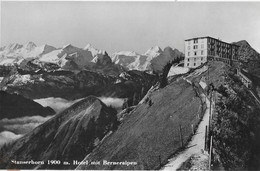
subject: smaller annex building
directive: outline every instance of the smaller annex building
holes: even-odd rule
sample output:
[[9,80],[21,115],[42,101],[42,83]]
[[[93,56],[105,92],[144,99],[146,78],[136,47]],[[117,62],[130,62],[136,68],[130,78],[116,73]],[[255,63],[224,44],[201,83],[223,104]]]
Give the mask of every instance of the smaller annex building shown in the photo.
[[237,61],[238,59],[238,48],[240,47],[234,44],[227,43],[215,38],[207,36],[208,37],[201,37],[193,38],[185,40],[185,52],[184,67],[193,68],[195,68],[208,61],[209,60],[223,61],[224,62],[231,65],[233,61]]
[[251,88],[252,86],[252,79],[250,75],[251,74],[249,74],[245,71],[242,69],[237,69],[237,75],[245,86],[248,88]]

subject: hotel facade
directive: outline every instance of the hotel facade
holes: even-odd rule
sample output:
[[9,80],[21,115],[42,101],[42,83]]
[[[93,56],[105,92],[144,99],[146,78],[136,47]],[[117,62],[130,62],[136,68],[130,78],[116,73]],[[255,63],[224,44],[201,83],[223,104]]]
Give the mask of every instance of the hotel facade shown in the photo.
[[239,46],[221,41],[221,40],[210,37],[196,37],[198,38],[194,38],[185,40],[185,52],[184,67],[193,68],[195,68],[206,62],[211,60],[218,61],[222,61],[230,65],[234,62],[238,61],[238,50]]

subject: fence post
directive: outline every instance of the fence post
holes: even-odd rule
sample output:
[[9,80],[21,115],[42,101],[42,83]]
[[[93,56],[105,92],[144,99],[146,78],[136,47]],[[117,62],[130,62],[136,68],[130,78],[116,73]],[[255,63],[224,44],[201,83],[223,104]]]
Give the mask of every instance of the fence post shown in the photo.
[[179,125],[180,139],[181,143],[181,147],[183,147],[183,142],[182,129],[181,125]]
[[204,150],[207,151],[207,135],[208,137],[207,130],[207,125],[205,128],[205,140],[204,144],[205,142],[204,146]]
[[212,154],[212,140],[213,142],[212,137],[211,135],[210,144],[209,157],[209,171],[211,170],[211,166]]
[[211,125],[212,111],[211,112],[212,108],[212,91],[211,89],[210,96],[210,103],[209,116],[209,130],[210,132]]

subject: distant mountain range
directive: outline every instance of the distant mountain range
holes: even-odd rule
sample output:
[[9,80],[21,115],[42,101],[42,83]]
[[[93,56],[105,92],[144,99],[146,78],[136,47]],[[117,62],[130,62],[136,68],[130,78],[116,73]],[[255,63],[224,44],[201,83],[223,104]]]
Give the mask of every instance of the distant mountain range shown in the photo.
[[[156,46],[149,49],[143,54],[139,54],[135,52],[129,51],[123,51],[117,52],[109,56],[106,51],[95,49],[91,44],[87,44],[85,48],[80,48],[73,46],[70,44],[65,46],[61,48],[56,48],[52,46],[48,45],[36,46],[33,42],[29,42],[28,44],[22,45],[16,43],[0,48],[0,65],[18,65],[30,62],[36,65],[46,66],[51,64],[56,66],[56,69],[59,68],[67,70],[79,70],[86,69],[112,75],[120,74],[120,72],[128,70],[136,70],[157,72],[157,71],[161,72],[161,65],[168,62],[171,57],[167,56],[160,47]],[[173,51],[178,55],[184,55],[176,49],[168,47],[168,51]],[[153,60],[158,57],[161,58],[158,60]],[[167,55],[174,55],[172,52]]]

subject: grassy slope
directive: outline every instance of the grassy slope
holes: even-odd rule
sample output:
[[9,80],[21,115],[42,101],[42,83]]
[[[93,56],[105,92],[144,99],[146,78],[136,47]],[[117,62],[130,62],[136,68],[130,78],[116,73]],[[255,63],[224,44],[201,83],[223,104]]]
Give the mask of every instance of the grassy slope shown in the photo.
[[213,163],[214,169],[220,169],[221,165],[227,170],[259,170],[260,166],[260,131],[259,133],[260,125],[259,127],[260,119],[260,107],[246,88],[232,70],[226,70],[225,83],[227,88],[218,89],[218,98],[216,98],[216,109],[213,115],[213,146],[218,157]]
[[149,102],[137,106],[130,115],[126,116],[123,122],[120,126],[117,131],[110,136],[97,148],[89,156],[85,158],[85,160],[92,161],[98,160],[99,161],[105,160],[110,161],[134,161],[138,163],[136,166],[119,166],[121,165],[111,166],[102,165],[91,165],[78,167],[78,169],[154,169],[160,166],[159,155],[162,163],[165,163],[170,156],[179,149],[181,145],[179,135],[179,125],[181,124],[183,128],[184,140],[185,144],[191,134],[191,124],[195,125],[199,122],[197,115],[202,113],[201,108],[201,102],[199,97],[196,97],[195,92],[190,84],[180,79],[180,81],[174,82],[162,89],[157,90],[151,94],[150,98],[153,104],[149,107]]

